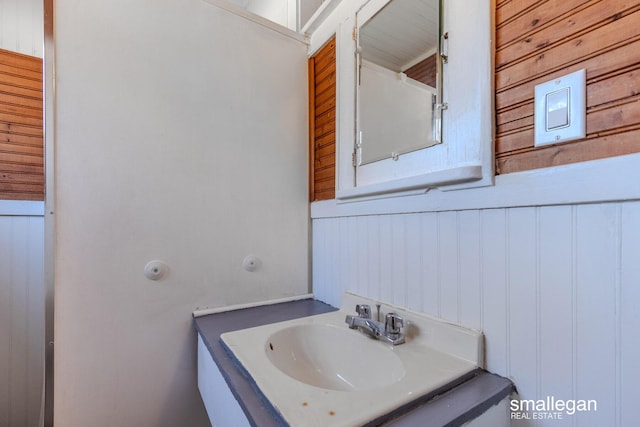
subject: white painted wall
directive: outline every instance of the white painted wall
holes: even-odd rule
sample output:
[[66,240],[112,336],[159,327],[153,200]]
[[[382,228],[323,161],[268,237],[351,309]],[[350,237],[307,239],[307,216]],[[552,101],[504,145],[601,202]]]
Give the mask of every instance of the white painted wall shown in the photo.
[[[272,0],[268,1],[262,0],[248,0],[246,8],[249,11],[286,27],[288,27],[289,6],[294,6],[296,5],[288,0]],[[292,29],[295,30],[295,20]],[[295,17],[295,12],[293,12],[293,16]]]
[[43,53],[44,28],[43,21],[43,0],[0,0],[0,48],[28,55],[43,58]]
[[[55,421],[59,426],[203,426],[209,424],[196,385],[196,338],[191,322],[191,310],[302,294],[308,291],[308,255],[306,45],[199,0],[78,2],[71,0],[55,1],[56,24],[56,218]],[[170,266],[169,277],[158,282],[147,281],[142,274],[146,261],[160,258]],[[240,263],[249,252],[262,259],[262,267],[252,274],[243,270]]]
[[304,26],[318,9],[322,4],[325,0],[296,0],[298,9],[298,17],[300,29]]
[[[513,379],[522,399],[597,399],[598,411],[555,420],[514,423],[519,426],[627,426],[636,424],[637,383],[640,378],[640,345],[637,338],[640,322],[637,307],[640,302],[640,263],[640,201],[488,209],[436,210],[402,214],[331,217],[313,219],[313,287],[318,299],[337,305],[342,291],[347,290],[437,316],[455,323],[482,329],[486,333],[486,369]],[[468,193],[481,190],[467,190],[467,198],[481,198]]]

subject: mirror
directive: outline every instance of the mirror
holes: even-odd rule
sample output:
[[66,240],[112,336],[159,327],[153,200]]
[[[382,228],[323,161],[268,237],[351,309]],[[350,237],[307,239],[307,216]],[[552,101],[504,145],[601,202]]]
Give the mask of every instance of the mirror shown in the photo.
[[441,143],[441,98],[442,86],[440,46],[440,0],[391,0],[379,11],[360,26],[357,41],[358,45],[357,107],[357,130],[356,145],[357,167],[386,159],[398,160],[399,156]]

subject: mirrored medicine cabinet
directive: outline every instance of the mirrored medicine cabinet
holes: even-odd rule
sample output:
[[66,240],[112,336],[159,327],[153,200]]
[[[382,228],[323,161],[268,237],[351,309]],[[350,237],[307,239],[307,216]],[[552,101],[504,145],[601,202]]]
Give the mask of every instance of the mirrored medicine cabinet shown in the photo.
[[336,203],[419,194],[432,189],[448,190],[493,184],[492,152],[493,148],[493,53],[491,0],[368,0],[351,18],[347,18],[338,28],[339,132],[337,144]]
[[[358,71],[356,96],[357,126],[356,153],[357,167],[386,159],[398,160],[399,156],[432,146],[441,142],[441,62],[443,58],[440,54],[440,0],[392,0],[359,27],[357,38],[356,58]],[[356,19],[360,21],[363,17],[360,13]]]

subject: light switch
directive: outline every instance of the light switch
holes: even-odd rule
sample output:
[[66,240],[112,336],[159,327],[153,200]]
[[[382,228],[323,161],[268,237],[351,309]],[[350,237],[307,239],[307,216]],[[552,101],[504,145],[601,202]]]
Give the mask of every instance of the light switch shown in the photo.
[[535,87],[535,146],[554,144],[586,137],[586,70],[583,69],[565,76],[546,82]]
[[546,95],[546,131],[558,129],[569,125],[569,98],[570,90],[568,87],[551,93]]

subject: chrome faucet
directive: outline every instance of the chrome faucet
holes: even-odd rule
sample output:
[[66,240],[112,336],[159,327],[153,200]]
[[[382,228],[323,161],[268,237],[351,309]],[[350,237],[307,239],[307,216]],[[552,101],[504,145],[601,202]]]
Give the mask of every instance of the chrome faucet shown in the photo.
[[404,326],[404,319],[396,313],[386,313],[384,323],[371,319],[371,309],[369,305],[357,304],[356,309],[357,315],[347,315],[345,321],[348,325],[350,329],[358,329],[364,333],[374,338],[394,345],[398,345],[404,343],[405,339],[400,329]]

